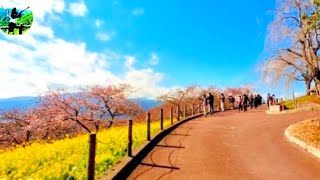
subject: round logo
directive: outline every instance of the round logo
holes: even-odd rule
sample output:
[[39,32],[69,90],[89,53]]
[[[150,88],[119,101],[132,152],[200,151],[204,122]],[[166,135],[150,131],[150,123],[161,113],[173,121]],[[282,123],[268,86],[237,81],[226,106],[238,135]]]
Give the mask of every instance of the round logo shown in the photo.
[[22,35],[24,34],[31,28],[33,20],[33,14],[30,6],[24,6],[20,4],[8,3],[1,4],[1,1],[0,4],[0,27],[2,32],[8,35]]

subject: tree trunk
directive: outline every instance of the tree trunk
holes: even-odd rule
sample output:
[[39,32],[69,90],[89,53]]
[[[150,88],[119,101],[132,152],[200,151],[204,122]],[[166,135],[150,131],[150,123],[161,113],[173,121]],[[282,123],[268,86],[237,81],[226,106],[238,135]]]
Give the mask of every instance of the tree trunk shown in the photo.
[[311,80],[306,80],[305,83],[306,91],[306,95],[309,96],[311,92],[310,93],[311,85]]
[[316,95],[318,95],[319,97],[320,93],[320,89],[319,84],[320,82],[319,81],[315,79],[314,82],[315,85]]

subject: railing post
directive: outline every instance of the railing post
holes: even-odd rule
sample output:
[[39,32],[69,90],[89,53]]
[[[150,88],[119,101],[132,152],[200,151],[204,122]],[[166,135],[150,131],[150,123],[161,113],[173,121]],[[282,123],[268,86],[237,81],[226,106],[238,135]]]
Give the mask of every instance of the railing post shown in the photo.
[[184,104],[184,118],[187,118],[187,106],[188,105]]
[[160,113],[160,129],[163,130],[163,108],[161,108]]
[[173,107],[170,107],[170,117],[171,125],[173,125]]
[[150,113],[147,113],[146,121],[147,127],[147,141],[150,141],[151,140],[150,133]]
[[177,109],[177,121],[180,121],[180,108],[178,104]]
[[89,136],[89,153],[88,168],[88,172],[87,177],[88,175],[88,180],[94,180],[95,166],[95,162],[96,146],[96,135],[95,133],[91,133]]
[[133,145],[132,138],[132,128],[133,122],[131,118],[129,121],[128,119],[128,145],[127,149],[128,147],[128,151],[127,154],[128,152],[128,157],[132,157],[132,143]]

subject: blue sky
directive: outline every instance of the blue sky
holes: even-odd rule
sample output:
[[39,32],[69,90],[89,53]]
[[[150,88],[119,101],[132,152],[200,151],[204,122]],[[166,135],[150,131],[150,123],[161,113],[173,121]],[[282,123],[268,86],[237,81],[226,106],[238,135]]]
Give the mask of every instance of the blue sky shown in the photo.
[[[138,1],[126,0],[95,1],[83,0],[70,1],[58,0],[48,0],[39,5],[37,0],[19,2],[15,0],[2,0],[6,7],[14,5],[20,7],[30,6],[34,14],[34,24],[27,34],[19,37],[10,37],[0,34],[1,56],[0,63],[7,66],[0,68],[0,74],[3,78],[0,83],[6,87],[0,89],[0,98],[27,95],[37,95],[51,88],[64,87],[72,88],[79,86],[99,84],[110,84],[120,82],[128,82],[137,87],[139,96],[153,97],[172,88],[195,84],[203,86],[215,85],[219,87],[236,86],[248,83],[257,87],[263,95],[269,91],[277,94],[286,95],[286,91],[280,90],[275,90],[261,84],[257,66],[263,59],[264,43],[266,36],[268,24],[272,21],[272,15],[268,11],[276,6],[274,0],[264,1],[253,0],[241,1],[232,0],[226,1],[212,1],[202,0],[198,1],[166,0],[157,1],[143,0]],[[296,86],[295,91],[303,91],[303,88]]]

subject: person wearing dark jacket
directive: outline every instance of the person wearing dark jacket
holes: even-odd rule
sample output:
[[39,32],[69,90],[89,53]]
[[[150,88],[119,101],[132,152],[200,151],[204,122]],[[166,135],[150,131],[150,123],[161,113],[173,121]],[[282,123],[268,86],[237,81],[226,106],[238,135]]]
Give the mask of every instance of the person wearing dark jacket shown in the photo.
[[262,103],[262,96],[259,94],[257,95],[258,99],[258,103],[257,104],[259,109],[261,107]]
[[259,95],[255,95],[254,98],[254,108],[257,109],[258,108],[259,100]]
[[209,113],[212,114],[214,113],[214,97],[210,92],[207,98],[207,99],[209,106]]
[[229,95],[228,99],[229,105],[229,107],[232,111],[234,108],[235,98],[231,95]]
[[239,112],[243,111],[243,97],[240,95],[238,98],[238,110]]
[[247,111],[248,103],[249,99],[247,95],[245,93],[243,96],[243,107],[244,111]]

